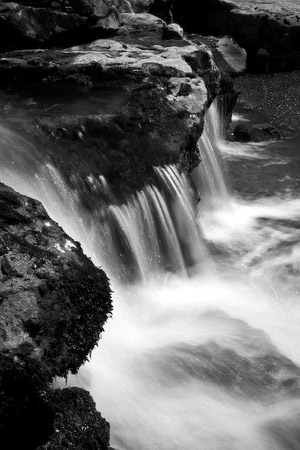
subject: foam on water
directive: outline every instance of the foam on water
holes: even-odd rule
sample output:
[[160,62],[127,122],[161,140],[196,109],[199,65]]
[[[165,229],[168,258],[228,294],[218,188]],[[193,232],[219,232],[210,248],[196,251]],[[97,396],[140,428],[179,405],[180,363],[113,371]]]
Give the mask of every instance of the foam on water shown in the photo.
[[[193,179],[199,188],[202,198],[196,214],[188,179],[173,167],[157,168],[157,183],[146,187],[121,206],[112,199],[110,208],[88,212],[82,209],[78,192],[69,188],[61,175],[49,162],[40,160],[33,144],[23,140],[15,131],[1,125],[1,180],[18,190],[42,201],[52,218],[60,223],[71,236],[82,243],[85,252],[108,272],[112,283],[114,306],[113,318],[108,322],[99,345],[93,352],[90,360],[75,377],[69,377],[68,383],[82,386],[90,390],[102,414],[111,423],[111,444],[121,450],[184,450],[191,448],[206,450],[300,450],[300,354],[298,345],[300,338],[299,270],[300,246],[300,201],[296,195],[262,197],[250,200],[234,195],[222,156],[223,149],[232,145],[223,141],[217,119],[217,111],[213,107],[209,112],[204,133],[199,145],[203,160],[201,168],[193,172]],[[88,181],[95,191],[110,196],[110,188],[104,177],[88,176]],[[268,146],[253,146],[254,151],[267,158]],[[247,161],[249,146],[240,151],[238,157]]]

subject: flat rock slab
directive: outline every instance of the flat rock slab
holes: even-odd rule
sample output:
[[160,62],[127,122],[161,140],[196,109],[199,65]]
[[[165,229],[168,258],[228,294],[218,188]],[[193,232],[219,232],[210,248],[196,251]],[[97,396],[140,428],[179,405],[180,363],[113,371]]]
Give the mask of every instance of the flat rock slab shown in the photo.
[[248,63],[250,70],[271,71],[289,70],[300,67],[300,3],[279,1],[271,2],[256,2],[236,0],[214,0],[203,5],[201,16],[196,15],[196,6],[191,0],[183,6],[179,1],[174,3],[174,19],[187,30],[201,34],[221,36],[229,35],[248,51]]
[[[46,136],[48,145],[42,145],[52,161],[66,177],[72,188],[78,188],[77,184],[91,175],[96,179],[103,175],[110,184],[113,194],[123,198],[140,189],[148,182],[153,182],[155,166],[178,163],[188,170],[200,161],[197,143],[202,131],[204,113],[213,98],[226,89],[232,92],[230,84],[222,83],[222,75],[214,60],[211,50],[202,42],[195,42],[191,39],[162,39],[162,29],[153,34],[144,32],[125,35],[110,39],[99,39],[86,45],[74,46],[66,49],[19,51],[3,54],[0,60],[0,80],[12,90],[22,85],[33,99],[27,108],[26,123],[22,133],[42,139]],[[37,85],[52,92],[56,83],[61,91],[74,88],[74,96],[85,97],[85,104],[91,99],[90,104],[83,112],[79,110],[66,113],[59,106],[59,100],[53,100],[53,110],[49,109],[51,102],[51,92],[45,109],[41,103]],[[13,126],[14,106],[3,112],[3,119],[8,127]],[[90,206],[99,194],[87,192],[85,204]],[[79,188],[80,194],[86,190]]]
[[255,10],[259,9],[272,12],[284,12],[286,11],[298,13],[300,12],[300,6],[298,0],[255,0],[255,2],[248,0],[223,0],[224,3],[230,5],[228,6],[234,5],[240,8],[248,7]]

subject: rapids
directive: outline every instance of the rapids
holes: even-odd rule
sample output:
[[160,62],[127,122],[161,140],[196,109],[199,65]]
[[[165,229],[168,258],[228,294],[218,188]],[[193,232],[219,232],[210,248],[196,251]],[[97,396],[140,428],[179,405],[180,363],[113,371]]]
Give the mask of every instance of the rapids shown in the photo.
[[[121,450],[185,450],[189,448],[204,450],[300,450],[300,352],[298,346],[300,339],[300,277],[300,207],[298,177],[300,162],[290,148],[292,142],[255,144],[239,144],[223,141],[217,110],[213,104],[208,113],[203,135],[198,142],[203,163],[191,173],[193,182],[200,191],[201,202],[195,206],[189,180],[174,167],[157,168],[157,182],[135,195],[125,204],[117,206],[114,202],[104,211],[82,212],[78,192],[69,190],[60,174],[49,162],[41,160],[32,142],[26,140],[3,124],[0,129],[0,180],[21,192],[39,199],[52,217],[74,238],[80,241],[85,252],[108,272],[112,284],[114,307],[113,318],[108,322],[98,347],[94,349],[90,361],[74,376],[69,376],[68,383],[89,389],[102,415],[111,423],[111,445]],[[110,197],[109,184],[102,176],[87,180],[98,193]]]

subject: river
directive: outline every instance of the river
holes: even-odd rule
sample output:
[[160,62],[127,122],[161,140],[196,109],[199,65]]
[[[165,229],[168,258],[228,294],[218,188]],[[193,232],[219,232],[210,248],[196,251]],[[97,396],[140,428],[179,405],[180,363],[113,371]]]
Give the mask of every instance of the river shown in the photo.
[[[52,217],[74,238],[80,241],[85,252],[109,274],[113,292],[114,312],[89,362],[74,376],[69,377],[68,384],[82,386],[90,391],[101,413],[111,423],[111,445],[121,450],[184,450],[191,448],[206,450],[300,450],[300,350],[300,305],[299,300],[300,278],[300,232],[299,137],[290,137],[276,142],[241,144],[224,141],[221,135],[217,109],[212,106],[206,120],[205,131],[199,142],[202,164],[193,171],[192,178],[200,193],[201,201],[195,205],[188,180],[173,167],[157,168],[157,183],[147,187],[122,205],[112,205],[105,211],[96,211],[85,217],[80,207],[78,194],[66,186],[60,173],[47,161],[42,160],[33,142],[27,141],[7,126],[1,124],[1,180],[21,192],[39,199]],[[87,182],[109,197],[109,185],[103,177],[91,178]],[[234,116],[234,120],[252,120],[256,112],[239,109]]]

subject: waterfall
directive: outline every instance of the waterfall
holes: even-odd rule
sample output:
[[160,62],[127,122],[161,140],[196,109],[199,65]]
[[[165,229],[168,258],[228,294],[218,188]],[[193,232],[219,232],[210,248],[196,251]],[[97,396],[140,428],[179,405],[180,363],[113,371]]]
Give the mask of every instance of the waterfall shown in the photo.
[[[207,114],[204,132],[199,142],[202,162],[192,175],[201,195],[200,205],[195,208],[188,180],[175,166],[156,168],[155,181],[120,205],[112,195],[109,183],[101,174],[86,179],[94,193],[106,199],[110,206],[89,211],[81,207],[80,186],[71,189],[56,168],[47,160],[42,160],[34,144],[6,126],[1,126],[1,157],[0,180],[18,190],[42,201],[52,218],[61,224],[72,237],[81,242],[85,252],[108,272],[112,284],[114,307],[113,318],[108,321],[100,343],[94,350],[89,361],[76,376],[68,377],[68,384],[82,386],[91,392],[101,413],[111,423],[111,445],[120,450],[184,450],[191,448],[206,450],[300,450],[300,362],[299,341],[300,337],[299,274],[300,208],[299,195],[291,189],[284,194],[274,191],[272,196],[257,195],[250,199],[241,192],[235,193],[224,171],[236,170],[236,178],[250,159],[245,156],[248,146],[239,152],[232,163],[222,155],[222,137],[214,104]],[[284,177],[292,178],[293,165],[284,167]],[[271,179],[273,172],[266,166],[258,165]]]
[[119,206],[110,206],[111,217],[116,221],[126,240],[128,248],[132,253],[135,260],[140,278],[144,280],[157,275],[167,269],[179,273],[186,274],[187,268],[200,263],[206,253],[204,240],[201,235],[201,230],[194,209],[192,196],[188,182],[184,175],[180,175],[175,166],[163,168],[156,168],[157,182],[160,188],[148,185],[125,205]]
[[79,195],[82,184],[78,183],[77,189],[70,189],[59,172],[51,163],[42,161],[32,143],[8,128],[1,126],[0,130],[1,136],[1,180],[8,185],[25,194],[41,201],[47,210],[73,238],[80,241],[85,252],[97,263],[105,266],[110,275],[118,280],[135,279],[146,280],[154,277],[166,270],[186,275],[189,268],[200,263],[207,254],[193,203],[192,191],[185,175],[179,173],[175,166],[155,169],[156,185],[148,185],[141,191],[131,197],[126,204],[119,205],[114,199],[107,181],[102,174],[97,179],[90,174],[86,181],[98,196],[105,196],[111,203],[110,207],[97,208],[91,212],[83,211]]
[[192,177],[200,193],[202,200],[202,208],[210,209],[219,209],[229,205],[231,188],[228,178],[224,171],[223,163],[221,158],[219,149],[224,140],[222,136],[222,127],[217,104],[213,102],[206,115],[204,129],[198,143],[201,159],[201,163],[197,168],[193,170]]

